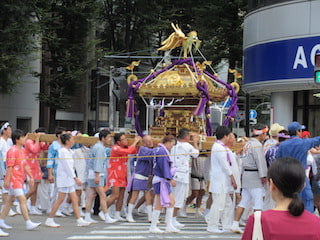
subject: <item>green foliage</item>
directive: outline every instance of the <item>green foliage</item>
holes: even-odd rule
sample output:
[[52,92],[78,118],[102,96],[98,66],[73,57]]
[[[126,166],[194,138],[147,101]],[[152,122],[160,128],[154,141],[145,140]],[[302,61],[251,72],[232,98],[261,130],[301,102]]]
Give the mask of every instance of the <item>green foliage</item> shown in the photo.
[[101,36],[105,41],[102,45],[107,51],[116,52],[127,52],[145,49],[155,49],[159,47],[161,42],[173,31],[170,24],[172,22],[178,24],[185,34],[193,30],[197,31],[199,37],[202,41],[201,50],[209,60],[212,60],[216,66],[223,59],[228,59],[231,68],[241,68],[242,64],[242,27],[245,10],[247,4],[246,0],[225,1],[223,0],[202,0],[196,1],[186,0],[182,1],[156,0],[137,0],[133,1],[129,0],[103,0],[104,6],[102,13],[103,18],[106,22],[105,28],[102,29]]
[[[52,109],[67,109],[70,103],[69,97],[75,94],[75,90],[83,85],[87,71],[102,53],[114,53],[147,50],[154,54],[162,41],[173,31],[170,25],[171,22],[178,24],[185,34],[193,30],[198,31],[198,36],[202,41],[201,50],[207,58],[217,64],[223,59],[228,59],[231,68],[241,68],[242,62],[242,25],[246,0],[225,1],[221,0],[202,0],[196,1],[186,0],[182,1],[160,0],[19,0],[13,1],[2,0],[0,11],[0,93],[10,93],[19,82],[19,77],[27,71],[28,64],[23,56],[28,56],[36,49],[34,36],[41,35],[42,43],[42,69],[41,80],[48,84],[46,90],[38,95],[39,100]],[[99,39],[103,39],[102,43]]]
[[31,0],[27,1],[21,0],[10,1],[6,0],[1,1],[0,16],[0,93],[5,93],[3,94],[11,93],[20,82],[22,74],[29,70],[28,67],[28,63],[24,57],[28,55],[36,49],[33,36],[38,31],[37,25],[34,21],[34,16],[33,14],[35,1]]
[[85,82],[83,80],[86,73],[95,61],[87,57],[90,52],[95,52],[94,45],[97,43],[93,37],[92,41],[89,36],[99,9],[96,0],[82,0],[56,1],[38,0],[37,9],[42,38],[44,53],[43,63],[49,72],[42,74],[42,79],[48,82],[49,91],[47,94],[41,93],[38,95],[39,100],[49,107],[55,109],[66,109],[70,107],[69,102],[69,97],[74,95],[76,90]]
[[222,59],[228,59],[231,68],[241,68],[242,64],[242,48],[243,28],[242,28],[247,2],[244,0],[228,1],[221,0],[213,1],[213,4],[206,4],[208,1],[201,0],[194,11],[196,16],[195,23],[199,34],[203,40],[203,44],[202,48],[205,55],[210,56],[210,58],[215,64],[219,63]]

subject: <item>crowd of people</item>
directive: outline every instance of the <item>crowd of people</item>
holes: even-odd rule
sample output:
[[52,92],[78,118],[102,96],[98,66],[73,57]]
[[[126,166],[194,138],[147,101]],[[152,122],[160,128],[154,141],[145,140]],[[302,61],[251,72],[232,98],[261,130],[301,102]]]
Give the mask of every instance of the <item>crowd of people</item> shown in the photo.
[[[320,208],[320,137],[312,137],[299,122],[292,122],[287,129],[276,123],[270,126],[258,125],[254,126],[251,137],[237,137],[227,126],[219,126],[215,131],[216,140],[209,151],[200,150],[200,136],[185,128],[180,129],[177,137],[166,135],[156,147],[150,135],[136,136],[130,146],[127,136],[123,133],[115,133],[113,137],[110,131],[103,129],[96,135],[100,140],[92,146],[75,143],[74,136],[82,134],[60,127],[56,129],[57,140],[50,143],[40,142],[41,135],[47,133],[43,127],[35,131],[36,138],[32,141],[21,129],[12,130],[11,125],[7,122],[0,125],[0,184],[2,196],[2,202],[0,218],[0,236],[8,236],[4,229],[12,229],[5,221],[7,216],[13,216],[19,213],[23,215],[27,230],[36,229],[41,223],[31,222],[29,215],[48,215],[44,225],[51,227],[61,227],[54,218],[73,214],[76,219],[76,225],[82,227],[97,223],[91,214],[97,214],[105,223],[110,224],[120,221],[136,222],[135,215],[143,209],[150,224],[149,233],[161,233],[165,232],[178,233],[185,227],[176,217],[192,217],[187,213],[189,205],[194,203],[195,209],[194,217],[206,219],[207,231],[213,233],[243,233],[242,239],[251,239],[258,232],[255,227],[259,225],[265,239],[302,239],[306,236],[311,239],[320,239],[320,221],[314,212]],[[165,231],[159,228],[159,216],[165,212]],[[205,208],[203,208],[203,196],[207,196]],[[242,224],[247,226],[243,232]]]

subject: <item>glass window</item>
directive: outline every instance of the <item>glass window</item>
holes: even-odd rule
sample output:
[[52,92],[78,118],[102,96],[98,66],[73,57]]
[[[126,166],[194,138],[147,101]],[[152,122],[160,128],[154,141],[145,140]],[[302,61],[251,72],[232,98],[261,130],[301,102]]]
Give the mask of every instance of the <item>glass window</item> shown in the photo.
[[292,0],[248,0],[248,12],[261,8],[267,6],[284,2],[294,1]]

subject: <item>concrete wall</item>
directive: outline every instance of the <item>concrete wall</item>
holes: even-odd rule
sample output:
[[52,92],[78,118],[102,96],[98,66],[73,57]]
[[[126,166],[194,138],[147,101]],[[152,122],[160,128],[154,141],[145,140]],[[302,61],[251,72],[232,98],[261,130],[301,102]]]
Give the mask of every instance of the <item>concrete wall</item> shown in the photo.
[[[10,95],[6,95],[0,94],[0,121],[9,121],[13,128],[13,129],[17,128],[17,124],[21,123],[20,128],[25,127],[24,123],[28,125],[27,129],[22,129],[24,130],[33,131],[39,127],[39,103],[36,99],[36,95],[40,90],[40,80],[30,74],[25,74],[22,79],[23,83],[17,87],[15,91]],[[33,54],[32,59],[37,59],[30,61],[30,66],[32,71],[37,72],[41,72],[41,64],[40,57],[41,57],[40,52]],[[17,119],[21,119],[20,121]]]

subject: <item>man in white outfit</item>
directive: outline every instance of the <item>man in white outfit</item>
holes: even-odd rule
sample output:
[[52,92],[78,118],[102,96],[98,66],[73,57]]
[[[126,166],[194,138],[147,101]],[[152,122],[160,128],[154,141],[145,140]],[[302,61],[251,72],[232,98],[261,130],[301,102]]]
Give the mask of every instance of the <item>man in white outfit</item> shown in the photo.
[[222,229],[219,229],[219,223],[221,218],[223,224],[228,221],[223,221],[223,218],[228,217],[227,211],[225,209],[227,205],[230,206],[230,204],[225,204],[231,202],[231,199],[229,195],[231,186],[235,189],[237,188],[237,184],[233,175],[231,166],[232,164],[231,156],[229,152],[229,148],[225,145],[229,142],[229,138],[233,137],[231,130],[225,126],[219,126],[216,130],[216,142],[213,144],[211,152],[210,184],[210,188],[209,190],[212,194],[213,201],[210,209],[209,216],[207,231],[214,233],[222,233],[226,231],[225,226],[222,226]]
[[176,218],[178,210],[183,207],[188,194],[189,186],[190,171],[191,157],[197,158],[199,154],[199,137],[193,134],[192,135],[193,146],[189,143],[191,136],[190,130],[186,128],[181,128],[178,134],[178,140],[176,145],[171,149],[171,153],[173,161],[173,165],[177,170],[176,175],[175,173],[174,179],[176,182],[176,187],[173,187],[172,191],[175,198],[174,212],[173,217],[173,226],[180,228],[184,226],[184,225],[178,222]]
[[265,157],[263,151],[263,147],[262,143],[265,139],[269,127],[259,124],[254,126],[252,138],[248,141],[244,147],[243,154],[243,162],[242,185],[242,197],[241,201],[236,209],[236,213],[231,229],[235,233],[243,233],[242,229],[239,228],[239,221],[243,213],[246,208],[250,207],[252,200],[254,204],[253,208],[255,212],[256,211],[261,211],[263,208],[264,186],[266,184],[267,168]]

